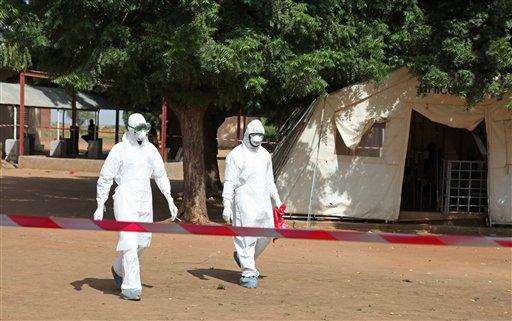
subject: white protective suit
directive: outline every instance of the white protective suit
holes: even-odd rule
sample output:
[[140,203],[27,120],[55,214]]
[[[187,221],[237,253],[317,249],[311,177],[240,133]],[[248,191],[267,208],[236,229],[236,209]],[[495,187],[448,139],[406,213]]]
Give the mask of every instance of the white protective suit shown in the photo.
[[[104,206],[109,194],[113,181],[117,184],[113,198],[114,202],[114,213],[116,221],[153,222],[152,196],[150,178],[154,178],[157,185],[168,201],[172,220],[176,219],[177,209],[171,196],[170,182],[165,169],[163,160],[155,146],[148,141],[144,131],[134,132],[129,126],[129,131],[123,135],[121,142],[113,146],[101,170],[97,185],[97,198],[98,208],[94,215],[94,219],[99,220],[103,219]],[[150,245],[151,233],[129,232],[120,232],[117,247],[118,255],[113,266],[115,272],[123,278],[121,289],[141,290],[139,263],[139,256],[144,248]],[[141,114],[132,114],[127,123],[134,126],[145,121]]]
[[[256,147],[251,144],[250,134],[264,134],[264,128],[260,120],[253,120],[248,125],[243,138],[243,142],[229,153],[226,158],[226,164],[223,194],[224,204],[224,210],[223,215],[227,221],[231,218],[234,226],[251,227],[259,227],[274,228],[274,223],[271,199],[274,200],[276,206],[281,206],[281,201],[274,180],[271,156],[267,150],[259,145]],[[270,238],[260,237],[240,237],[236,236],[234,241],[236,250],[241,267],[243,277],[259,277],[259,272],[255,266],[255,260],[262,252],[269,243]]]

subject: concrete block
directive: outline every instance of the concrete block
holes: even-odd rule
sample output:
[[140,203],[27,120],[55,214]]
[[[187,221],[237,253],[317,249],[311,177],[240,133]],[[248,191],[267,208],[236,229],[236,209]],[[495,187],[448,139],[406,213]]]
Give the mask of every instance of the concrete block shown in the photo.
[[62,157],[66,156],[66,141],[64,140],[52,140],[50,144],[50,157]]
[[99,173],[103,164],[104,160],[77,159],[69,158],[62,158],[41,156],[37,156],[23,156],[19,157],[19,168],[42,170],[46,170],[69,171],[78,172]]
[[5,159],[9,161],[15,161],[15,163],[18,159],[18,155],[19,143],[17,139],[6,139],[5,141],[4,148],[5,146],[4,152],[6,156]]
[[96,140],[92,140],[88,142],[88,145],[87,158],[92,159],[98,159],[102,158],[103,154],[102,149],[102,140],[103,139],[99,138]]

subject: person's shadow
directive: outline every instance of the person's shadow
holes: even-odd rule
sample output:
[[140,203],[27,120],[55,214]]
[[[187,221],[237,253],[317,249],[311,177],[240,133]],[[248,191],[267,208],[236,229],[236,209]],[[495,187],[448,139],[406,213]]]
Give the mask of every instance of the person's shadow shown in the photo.
[[208,280],[207,277],[214,278],[227,282],[235,284],[238,284],[238,280],[240,277],[240,272],[231,270],[221,269],[209,268],[211,269],[195,269],[187,270],[187,272],[196,277],[202,280]]
[[[114,282],[112,278],[107,279],[91,278],[83,278],[85,279],[75,281],[70,283],[76,291],[81,291],[84,285],[87,285],[92,288],[102,292],[104,294],[118,295],[120,292],[120,290],[116,289],[114,285]],[[145,284],[142,284],[143,287],[149,288],[153,288],[153,286]]]
[[[202,280],[208,280],[208,277],[218,279],[225,282],[236,284],[238,284],[240,276],[240,272],[236,271],[223,269],[210,268],[208,269],[195,269],[187,270],[187,272],[196,277]],[[265,276],[260,275],[259,278],[264,278]]]

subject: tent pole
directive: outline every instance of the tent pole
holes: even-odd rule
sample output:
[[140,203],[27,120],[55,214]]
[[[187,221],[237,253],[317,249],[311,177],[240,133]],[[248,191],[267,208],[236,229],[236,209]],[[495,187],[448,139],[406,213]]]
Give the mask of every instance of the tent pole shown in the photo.
[[318,168],[318,163],[320,146],[323,133],[323,123],[326,100],[326,97],[324,97],[324,102],[321,115],[320,126],[320,130],[318,138],[317,150],[316,155],[315,165],[310,192],[308,210],[307,225],[309,229],[311,225],[312,204],[313,196],[315,193],[316,183],[316,179]]

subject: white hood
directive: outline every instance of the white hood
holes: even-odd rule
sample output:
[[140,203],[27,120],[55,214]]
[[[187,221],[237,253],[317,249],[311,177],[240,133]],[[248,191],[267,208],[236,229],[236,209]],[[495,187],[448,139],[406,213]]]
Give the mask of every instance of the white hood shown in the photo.
[[263,125],[260,120],[255,119],[257,120],[253,120],[248,124],[244,134],[243,141],[244,146],[248,149],[252,151],[256,151],[258,150],[260,146],[256,147],[255,147],[251,145],[249,135],[252,134],[256,133],[265,135],[265,130]]

